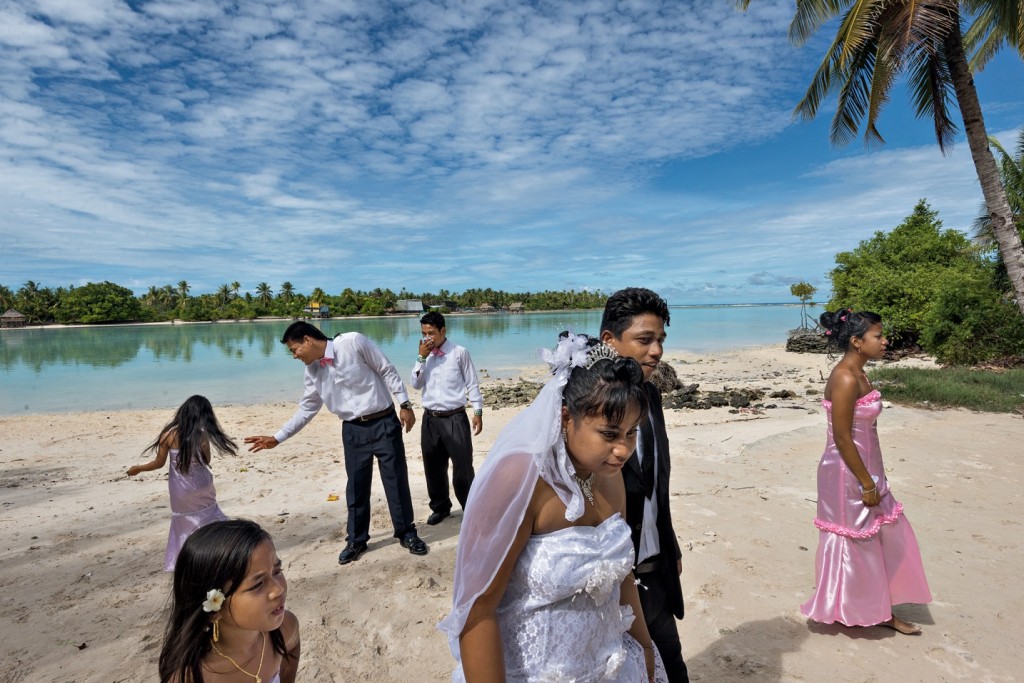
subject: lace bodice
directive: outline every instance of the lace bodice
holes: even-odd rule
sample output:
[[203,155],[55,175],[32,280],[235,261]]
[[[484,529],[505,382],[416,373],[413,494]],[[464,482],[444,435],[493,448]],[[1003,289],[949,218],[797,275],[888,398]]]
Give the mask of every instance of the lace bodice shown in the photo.
[[517,561],[498,612],[503,639],[507,675],[509,681],[604,681],[635,680],[634,675],[619,678],[626,655],[622,636],[633,621],[632,609],[619,604],[621,582],[632,568],[633,552],[628,526],[617,514],[595,527],[571,527],[547,534],[531,537]]

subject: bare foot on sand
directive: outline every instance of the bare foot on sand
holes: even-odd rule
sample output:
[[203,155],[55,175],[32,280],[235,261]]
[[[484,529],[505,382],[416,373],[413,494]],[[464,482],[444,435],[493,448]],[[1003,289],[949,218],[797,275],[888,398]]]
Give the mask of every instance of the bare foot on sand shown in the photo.
[[880,623],[879,626],[887,627],[906,635],[920,635],[922,631],[920,627],[914,624],[902,620],[893,616],[890,620]]

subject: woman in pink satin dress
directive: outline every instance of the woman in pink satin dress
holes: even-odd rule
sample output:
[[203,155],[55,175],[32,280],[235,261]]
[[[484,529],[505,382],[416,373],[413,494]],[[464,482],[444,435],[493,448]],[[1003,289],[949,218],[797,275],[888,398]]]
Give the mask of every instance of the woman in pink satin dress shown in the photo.
[[843,352],[826,383],[824,406],[828,421],[827,445],[817,471],[818,503],[814,523],[820,530],[816,561],[816,592],[800,609],[811,620],[827,624],[838,622],[847,626],[886,626],[908,635],[920,633],[920,628],[893,615],[891,605],[905,603],[929,603],[931,599],[916,538],[899,502],[894,499],[885,476],[876,423],[882,409],[881,394],[871,386],[864,369],[867,361],[883,357],[887,344],[878,314],[848,310],[823,313],[819,322],[825,328],[830,350]]

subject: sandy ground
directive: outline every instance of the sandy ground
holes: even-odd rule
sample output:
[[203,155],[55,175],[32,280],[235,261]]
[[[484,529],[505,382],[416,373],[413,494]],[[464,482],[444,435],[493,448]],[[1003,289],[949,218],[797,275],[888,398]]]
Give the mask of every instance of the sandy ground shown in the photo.
[[[796,608],[813,590],[815,468],[824,443],[824,417],[818,400],[829,365],[822,356],[787,354],[778,347],[704,356],[676,356],[672,361],[681,379],[709,389],[750,386],[790,389],[800,396],[763,412],[668,411],[673,462],[672,503],[676,530],[682,546],[687,614],[679,629],[693,681],[1014,681],[1020,676],[1018,636],[1024,632],[1021,527],[1024,422],[1021,417],[888,406],[879,423],[890,481],[918,535],[935,603],[897,608],[897,613],[924,626],[924,635],[910,638],[882,628],[851,629],[807,623]],[[0,552],[0,661],[7,681],[154,681],[170,581],[161,568],[169,516],[165,473],[149,473],[130,481],[123,473],[171,415],[166,410],[23,416],[0,419]],[[339,421],[325,412],[300,434],[274,451],[214,460],[220,505],[228,514],[256,519],[273,533],[289,579],[289,605],[301,622],[303,646],[300,681],[446,681],[452,664],[444,637],[434,626],[449,610],[453,564],[461,512],[435,528],[423,524],[428,513],[417,428],[406,437],[413,497],[421,534],[432,550],[426,557],[413,557],[393,540],[380,481],[374,481],[371,551],[347,567],[338,566],[345,516]],[[223,425],[232,436],[273,432],[294,411],[291,404],[217,408]],[[518,409],[487,412],[483,432],[475,441],[478,467],[501,427]]]

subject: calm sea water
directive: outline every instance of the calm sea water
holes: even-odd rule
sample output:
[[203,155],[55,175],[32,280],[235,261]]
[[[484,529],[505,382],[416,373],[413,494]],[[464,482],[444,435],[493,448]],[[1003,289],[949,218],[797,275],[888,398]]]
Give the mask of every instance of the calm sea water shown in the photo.
[[[302,395],[301,366],[278,340],[288,323],[280,320],[261,322],[0,330],[0,415],[136,408],[176,407],[191,394],[204,394],[216,405],[295,401]],[[553,346],[561,329],[597,333],[601,311],[564,312],[448,316],[448,336],[469,349],[478,369],[499,378],[515,376],[515,368],[540,364],[536,349]],[[758,306],[672,307],[666,349],[701,353],[784,342],[788,330],[799,325],[799,306]],[[380,346],[405,379],[412,367],[420,334],[418,321],[415,317],[324,320],[318,325],[328,336],[347,331],[363,332]]]

